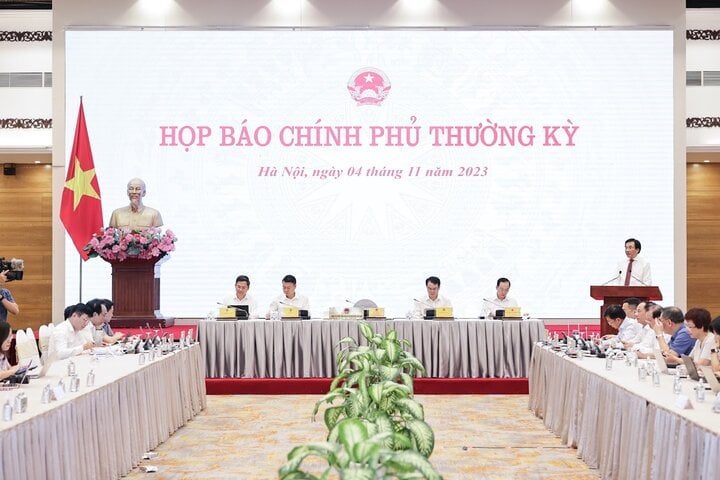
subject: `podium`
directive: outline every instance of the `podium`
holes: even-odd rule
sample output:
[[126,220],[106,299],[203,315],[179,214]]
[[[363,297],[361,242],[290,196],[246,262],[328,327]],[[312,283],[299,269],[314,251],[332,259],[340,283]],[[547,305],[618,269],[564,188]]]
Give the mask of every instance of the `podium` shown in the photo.
[[106,260],[112,265],[112,298],[114,305],[114,314],[111,323],[112,327],[139,328],[148,326],[152,328],[164,328],[174,325],[174,318],[165,318],[160,311],[160,265],[170,257],[166,255],[161,258],[155,257],[150,259],[128,258],[122,261],[112,260]]
[[654,286],[634,286],[600,285],[600,286],[590,286],[590,296],[594,299],[603,301],[600,312],[600,331],[601,335],[612,334],[617,333],[617,330],[609,326],[604,320],[604,312],[608,305],[615,304],[622,305],[624,299],[631,297],[636,297],[642,301],[653,300],[662,300],[662,295],[658,287]]

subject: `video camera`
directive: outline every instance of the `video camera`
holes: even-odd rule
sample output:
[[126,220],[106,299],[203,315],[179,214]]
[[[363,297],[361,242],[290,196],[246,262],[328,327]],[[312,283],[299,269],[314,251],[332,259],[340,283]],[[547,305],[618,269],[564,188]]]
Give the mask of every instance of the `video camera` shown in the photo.
[[6,272],[7,281],[21,280],[23,279],[24,261],[25,260],[13,258],[8,261],[6,261],[4,257],[0,257],[0,272]]

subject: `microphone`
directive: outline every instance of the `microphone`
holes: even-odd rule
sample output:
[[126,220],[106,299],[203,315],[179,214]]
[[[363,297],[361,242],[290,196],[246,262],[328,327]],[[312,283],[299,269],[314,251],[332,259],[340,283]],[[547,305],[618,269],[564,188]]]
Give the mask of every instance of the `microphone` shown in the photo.
[[413,301],[424,305],[431,309],[435,308],[434,306],[429,304],[424,301],[422,301],[416,298],[413,298]]
[[602,284],[603,286],[608,284],[620,278],[622,273],[622,270],[619,270],[617,275],[609,280]]
[[636,280],[644,286],[649,286],[639,278],[633,274],[632,273],[632,278]]
[[500,304],[499,304],[493,300],[488,299],[486,298],[481,299],[486,302],[491,303],[497,306],[502,307],[504,306]]
[[415,302],[425,306],[424,313],[423,318],[427,319],[431,319],[435,318],[436,313],[435,306],[423,301],[416,298],[412,298]]

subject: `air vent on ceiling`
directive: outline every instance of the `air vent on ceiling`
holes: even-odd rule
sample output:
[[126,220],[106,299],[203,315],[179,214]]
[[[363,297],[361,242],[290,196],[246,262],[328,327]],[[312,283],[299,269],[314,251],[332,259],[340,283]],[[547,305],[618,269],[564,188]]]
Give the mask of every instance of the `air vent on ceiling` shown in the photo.
[[702,71],[686,71],[686,86],[702,86]]
[[14,87],[18,88],[33,87],[52,87],[52,72],[0,72],[0,87]]
[[720,71],[703,71],[703,85],[708,86],[720,86]]

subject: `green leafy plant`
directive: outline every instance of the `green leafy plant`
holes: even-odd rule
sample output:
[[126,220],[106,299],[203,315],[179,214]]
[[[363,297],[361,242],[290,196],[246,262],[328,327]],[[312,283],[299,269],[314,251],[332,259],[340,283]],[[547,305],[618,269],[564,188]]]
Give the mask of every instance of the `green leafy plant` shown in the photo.
[[[336,364],[339,372],[332,382],[329,392],[316,403],[313,413],[313,421],[324,403],[329,405],[324,412],[324,421],[329,431],[327,442],[296,447],[288,455],[288,462],[280,471],[281,480],[330,478],[374,480],[381,479],[441,479],[427,459],[434,449],[434,433],[424,419],[423,406],[413,399],[413,375],[426,372],[421,362],[403,347],[412,347],[408,340],[399,340],[395,329],[383,334],[375,333],[367,322],[360,322],[359,327],[364,341],[362,345],[350,336],[341,340]],[[314,476],[300,469],[303,459],[314,456],[327,460],[328,468],[319,476]],[[333,471],[338,477],[329,477]]]
[[[413,374],[426,372],[423,366],[410,352],[403,349],[403,345],[410,348],[411,344],[406,340],[398,340],[396,331],[392,330],[384,335],[375,333],[367,322],[360,322],[360,331],[368,345],[360,345],[352,338],[348,337],[340,341],[345,347],[338,353],[337,360],[339,374],[332,382],[329,393],[317,402],[313,414],[313,419],[323,403],[332,404],[324,411],[324,421],[331,434],[335,425],[344,418],[362,418],[373,431],[395,433],[384,441],[387,447],[400,450],[412,448],[426,457],[430,456],[434,447],[434,432],[424,420],[423,407],[413,399]],[[340,399],[340,405],[333,404]]]
[[[326,480],[330,478],[339,478],[343,480],[382,480],[389,479],[408,480],[417,479],[438,480],[442,479],[425,457],[413,450],[393,450],[384,446],[384,440],[390,436],[388,432],[371,435],[365,423],[359,418],[341,420],[335,427],[337,441],[304,445],[294,448],[288,455],[288,463],[279,470],[281,480]],[[324,459],[329,466],[318,476],[300,470],[303,461],[311,456]]]

